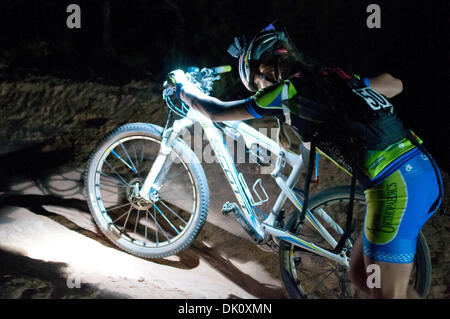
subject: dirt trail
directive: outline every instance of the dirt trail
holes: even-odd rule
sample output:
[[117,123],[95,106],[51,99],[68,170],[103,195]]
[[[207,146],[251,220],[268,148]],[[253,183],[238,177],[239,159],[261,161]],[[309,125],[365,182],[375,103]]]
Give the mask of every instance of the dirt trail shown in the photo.
[[[0,253],[1,265],[0,296],[6,298],[59,298],[63,297],[104,298],[286,298],[285,294],[278,276],[276,256],[259,250],[246,239],[231,233],[208,221],[193,245],[188,249],[172,257],[154,260],[147,260],[129,255],[112,246],[97,229],[87,210],[82,191],[80,170],[54,175],[43,181],[26,181],[12,187],[7,203],[0,211]],[[67,285],[76,285],[78,279],[82,285],[80,289],[69,289]]]

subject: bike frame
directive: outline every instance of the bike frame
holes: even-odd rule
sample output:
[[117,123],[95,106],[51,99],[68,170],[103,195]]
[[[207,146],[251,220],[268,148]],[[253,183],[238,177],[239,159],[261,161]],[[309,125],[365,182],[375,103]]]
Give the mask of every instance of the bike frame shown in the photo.
[[[174,121],[173,126],[166,130],[161,142],[160,151],[140,191],[141,197],[149,200],[154,192],[158,191],[161,187],[157,180],[164,166],[167,170],[170,153],[172,149],[173,142],[179,137],[183,130],[197,122],[202,126],[203,130],[213,149],[240,206],[246,223],[258,237],[266,241],[271,237],[276,241],[283,240],[315,254],[331,259],[342,265],[349,267],[349,259],[345,254],[345,250],[339,254],[334,253],[305,240],[285,230],[275,226],[278,215],[288,198],[299,211],[302,211],[303,204],[293,190],[300,176],[303,160],[302,156],[285,150],[278,143],[244,123],[240,121],[228,121],[222,122],[228,129],[226,134],[242,136],[248,149],[255,144],[263,147],[276,156],[276,163],[271,175],[275,180],[281,191],[268,217],[262,223],[257,217],[255,204],[250,191],[242,175],[238,173],[234,162],[221,131],[210,119],[194,109],[190,108],[185,118]],[[306,214],[306,221],[310,223],[330,245],[333,249],[338,245],[336,241],[313,214],[307,209]],[[333,228],[342,234],[342,230],[322,209],[320,213],[321,217],[332,223]],[[287,178],[281,173],[287,163],[293,169]]]

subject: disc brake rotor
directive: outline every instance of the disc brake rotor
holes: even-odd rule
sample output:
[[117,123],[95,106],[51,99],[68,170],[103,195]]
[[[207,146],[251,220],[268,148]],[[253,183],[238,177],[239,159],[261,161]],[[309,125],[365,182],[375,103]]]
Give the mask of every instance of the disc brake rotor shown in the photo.
[[141,178],[134,178],[127,184],[129,185],[126,190],[127,199],[128,199],[130,203],[135,209],[140,210],[146,210],[152,207],[154,202],[155,201],[152,200],[157,198],[157,194],[152,196],[151,200],[150,201],[142,198],[139,193],[143,184],[143,179]]

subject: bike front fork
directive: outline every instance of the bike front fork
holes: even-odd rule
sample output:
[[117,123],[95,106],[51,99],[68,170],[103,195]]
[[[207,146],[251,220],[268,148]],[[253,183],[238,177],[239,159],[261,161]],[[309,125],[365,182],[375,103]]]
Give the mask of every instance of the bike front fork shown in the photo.
[[146,200],[151,200],[152,194],[159,191],[162,186],[163,181],[161,172],[169,169],[172,162],[169,156],[170,152],[171,153],[174,141],[178,138],[183,129],[193,124],[191,120],[187,118],[183,118],[175,121],[172,127],[163,133],[164,135],[162,139],[160,149],[157,157],[149,172],[139,193],[140,197]]

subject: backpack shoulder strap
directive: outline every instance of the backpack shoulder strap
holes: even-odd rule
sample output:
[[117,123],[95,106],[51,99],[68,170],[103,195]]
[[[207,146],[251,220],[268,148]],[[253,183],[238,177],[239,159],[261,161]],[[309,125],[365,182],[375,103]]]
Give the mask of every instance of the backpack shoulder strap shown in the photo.
[[289,105],[288,107],[289,99],[289,81],[288,83],[284,83],[283,88],[281,94],[281,101],[286,124],[290,125],[292,124],[291,119]]

